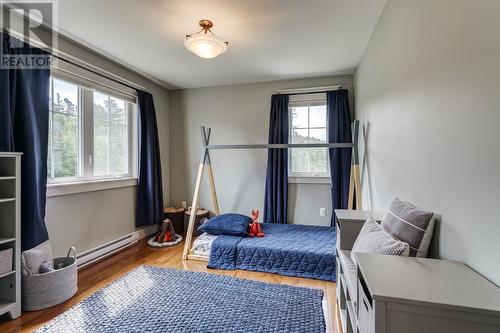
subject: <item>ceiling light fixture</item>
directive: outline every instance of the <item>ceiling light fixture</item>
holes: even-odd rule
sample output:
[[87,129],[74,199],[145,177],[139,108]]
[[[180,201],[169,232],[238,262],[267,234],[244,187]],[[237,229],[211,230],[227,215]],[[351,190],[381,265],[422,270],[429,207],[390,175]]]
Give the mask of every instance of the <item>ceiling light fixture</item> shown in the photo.
[[209,20],[204,19],[198,22],[201,27],[201,30],[194,34],[187,35],[184,41],[184,45],[187,49],[195,54],[200,57],[208,59],[213,58],[225,52],[226,52],[229,43],[226,40],[225,42],[215,36],[210,29],[213,27],[213,23]]

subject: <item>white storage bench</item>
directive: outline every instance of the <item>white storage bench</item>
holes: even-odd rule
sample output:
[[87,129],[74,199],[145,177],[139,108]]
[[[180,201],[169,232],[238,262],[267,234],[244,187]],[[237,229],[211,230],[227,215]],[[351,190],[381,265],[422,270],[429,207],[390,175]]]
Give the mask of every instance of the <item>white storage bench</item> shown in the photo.
[[419,333],[423,332],[462,333],[478,332],[485,333],[500,333],[500,288],[493,284],[464,264],[459,262],[437,259],[392,256],[362,253],[355,253],[357,265],[352,262],[350,254],[354,242],[366,219],[372,215],[376,220],[381,220],[383,212],[335,210],[337,218],[337,300],[343,333]]

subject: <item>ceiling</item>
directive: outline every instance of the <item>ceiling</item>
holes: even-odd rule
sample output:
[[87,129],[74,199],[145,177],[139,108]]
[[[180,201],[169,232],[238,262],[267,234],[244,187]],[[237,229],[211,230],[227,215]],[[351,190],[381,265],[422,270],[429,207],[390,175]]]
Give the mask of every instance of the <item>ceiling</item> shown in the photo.
[[[58,24],[61,32],[74,39],[123,64],[160,81],[168,88],[189,88],[318,76],[353,73],[358,64],[387,0],[204,0],[65,0],[59,2]],[[214,21],[213,33],[230,42],[227,53],[213,59],[202,59],[187,51],[183,45],[184,36],[199,30],[198,21],[204,18]]]

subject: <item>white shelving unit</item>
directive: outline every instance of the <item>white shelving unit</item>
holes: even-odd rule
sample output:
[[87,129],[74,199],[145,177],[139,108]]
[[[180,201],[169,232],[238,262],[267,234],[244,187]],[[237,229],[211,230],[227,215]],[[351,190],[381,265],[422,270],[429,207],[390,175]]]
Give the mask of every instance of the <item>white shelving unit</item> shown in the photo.
[[12,270],[6,273],[0,274],[0,315],[7,313],[13,319],[19,317],[21,313],[21,291],[20,258],[21,244],[20,225],[21,199],[20,195],[21,181],[21,153],[8,153],[0,152],[0,251],[9,248],[13,248],[13,259]]

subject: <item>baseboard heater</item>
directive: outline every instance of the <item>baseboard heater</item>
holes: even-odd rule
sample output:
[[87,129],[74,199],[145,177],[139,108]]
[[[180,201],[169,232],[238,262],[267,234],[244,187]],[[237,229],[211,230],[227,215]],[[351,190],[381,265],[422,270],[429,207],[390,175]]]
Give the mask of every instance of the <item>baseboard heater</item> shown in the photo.
[[82,268],[104,258],[105,258],[134,244],[140,239],[140,231],[134,232],[114,240],[103,244],[96,247],[83,252],[77,255],[77,267]]

